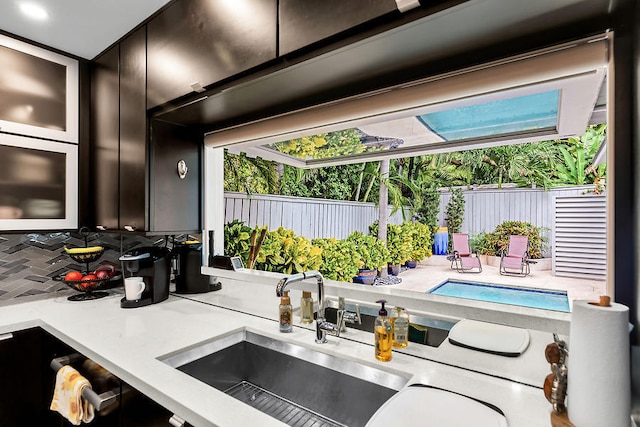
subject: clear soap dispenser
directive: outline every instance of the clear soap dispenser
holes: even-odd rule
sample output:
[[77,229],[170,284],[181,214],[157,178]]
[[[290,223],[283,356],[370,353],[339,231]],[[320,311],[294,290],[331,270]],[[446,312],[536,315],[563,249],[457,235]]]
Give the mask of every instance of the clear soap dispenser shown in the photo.
[[385,306],[386,300],[378,300],[376,302],[381,304],[381,308],[375,320],[374,328],[375,344],[375,358],[381,361],[390,361],[392,358],[392,326]]
[[306,324],[313,323],[314,318],[314,313],[313,300],[310,291],[303,291],[302,296],[300,302],[300,309],[301,323]]
[[292,306],[290,302],[289,291],[285,291],[283,296],[281,297],[281,301],[279,307],[279,328],[280,332],[292,332]]
[[391,323],[393,328],[393,347],[402,348],[407,347],[408,343],[409,325],[409,317],[405,309],[398,306],[394,308],[394,312],[391,319]]

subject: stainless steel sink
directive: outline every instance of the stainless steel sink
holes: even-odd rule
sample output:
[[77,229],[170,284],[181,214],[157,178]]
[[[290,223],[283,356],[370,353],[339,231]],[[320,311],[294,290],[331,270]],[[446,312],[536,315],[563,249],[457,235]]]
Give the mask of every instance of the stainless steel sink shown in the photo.
[[381,405],[406,385],[408,377],[317,351],[310,348],[285,342],[248,331],[242,330],[232,334],[162,357],[162,361],[194,377],[291,426],[363,426]]

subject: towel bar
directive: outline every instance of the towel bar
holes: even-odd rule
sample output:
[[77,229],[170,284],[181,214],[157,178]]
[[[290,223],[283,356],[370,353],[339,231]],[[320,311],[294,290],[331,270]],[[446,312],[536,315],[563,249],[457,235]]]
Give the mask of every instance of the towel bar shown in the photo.
[[[82,396],[94,406],[95,410],[99,412],[117,402],[120,393],[112,390],[107,391],[98,395],[94,390],[86,388],[82,392]],[[56,372],[65,365],[69,365],[80,361],[86,359],[85,357],[77,353],[74,353],[69,355],[56,358],[50,361],[50,367]]]

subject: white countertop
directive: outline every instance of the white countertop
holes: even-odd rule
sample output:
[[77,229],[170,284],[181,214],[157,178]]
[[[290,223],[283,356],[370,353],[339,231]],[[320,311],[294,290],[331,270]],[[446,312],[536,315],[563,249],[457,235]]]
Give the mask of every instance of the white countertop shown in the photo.
[[[71,292],[61,292],[54,297],[0,307],[0,334],[38,326],[98,363],[132,386],[195,426],[236,426],[241,425],[284,426],[280,422],[173,368],[157,359],[162,356],[207,340],[245,328],[273,338],[295,343],[362,363],[412,375],[410,383],[423,383],[460,393],[492,404],[503,410],[511,427],[548,426],[551,406],[544,397],[541,385],[549,369],[544,357],[544,346],[553,340],[550,332],[531,331],[530,348],[519,358],[509,358],[487,354],[454,346],[445,341],[438,349],[412,343],[405,349],[394,352],[392,361],[384,363],[374,359],[373,337],[371,333],[349,329],[343,338],[328,337],[329,342],[321,345],[315,343],[312,328],[296,324],[291,334],[278,333],[277,312],[279,300],[275,295],[275,284],[259,283],[223,279],[220,291],[185,298],[173,295],[162,303],[134,309],[121,309],[122,290],[112,290],[110,296],[93,301],[71,302],[66,298]],[[361,292],[356,296],[367,302],[378,293]],[[296,306],[300,292],[292,291],[292,301]],[[350,288],[351,299],[355,295]]]

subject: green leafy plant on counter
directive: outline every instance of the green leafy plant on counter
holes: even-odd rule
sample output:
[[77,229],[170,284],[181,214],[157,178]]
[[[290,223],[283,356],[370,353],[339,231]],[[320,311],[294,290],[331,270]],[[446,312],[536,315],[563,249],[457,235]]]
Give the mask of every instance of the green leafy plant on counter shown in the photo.
[[255,268],[259,270],[278,272],[289,274],[303,272],[311,270],[318,270],[322,262],[322,249],[316,246],[312,246],[311,241],[307,238],[300,236],[296,236],[292,230],[288,230],[280,226],[277,230],[271,231],[266,234],[264,241],[256,259]]
[[355,231],[345,239],[352,242],[355,247],[355,251],[358,256],[358,261],[357,268],[372,270],[380,270],[381,268],[386,266],[390,258],[389,252],[384,243],[376,237],[372,235],[366,235],[358,231]]
[[432,255],[431,232],[431,228],[429,225],[418,222],[406,222],[401,225],[403,232],[410,234],[411,238],[411,251],[409,260],[416,261],[420,261]]
[[244,265],[248,265],[248,261],[251,243],[250,240],[253,229],[241,221],[237,219],[224,225],[224,254],[228,256],[238,256],[242,258]]
[[323,276],[327,279],[345,282],[351,282],[353,277],[357,275],[358,271],[358,266],[361,261],[354,242],[347,239],[340,240],[333,238],[319,238],[312,240],[312,244],[322,249],[322,262],[319,269]]
[[536,259],[542,258],[542,254],[546,249],[547,238],[542,235],[543,228],[532,225],[531,223],[519,221],[506,221],[496,227],[492,233],[487,233],[486,238],[486,246],[492,251],[491,255],[500,256],[502,249],[506,252],[509,244],[509,235],[524,235],[528,237],[529,247],[529,258]]

